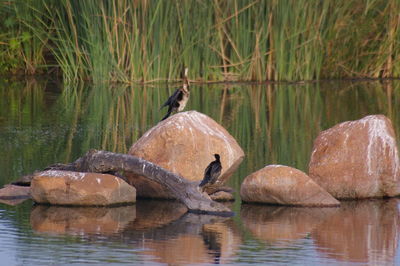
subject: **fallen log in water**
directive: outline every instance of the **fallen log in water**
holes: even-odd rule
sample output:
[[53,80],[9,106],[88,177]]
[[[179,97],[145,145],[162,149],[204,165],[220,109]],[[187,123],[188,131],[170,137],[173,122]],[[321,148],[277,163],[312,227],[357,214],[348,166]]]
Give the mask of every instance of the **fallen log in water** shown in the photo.
[[106,151],[91,150],[71,164],[56,164],[48,167],[46,170],[63,170],[85,172],[105,173],[130,172],[143,176],[164,186],[180,201],[192,212],[226,215],[233,215],[230,209],[223,205],[210,199],[206,193],[202,193],[198,188],[198,182],[191,182],[157,165],[143,159],[129,155],[110,152]]

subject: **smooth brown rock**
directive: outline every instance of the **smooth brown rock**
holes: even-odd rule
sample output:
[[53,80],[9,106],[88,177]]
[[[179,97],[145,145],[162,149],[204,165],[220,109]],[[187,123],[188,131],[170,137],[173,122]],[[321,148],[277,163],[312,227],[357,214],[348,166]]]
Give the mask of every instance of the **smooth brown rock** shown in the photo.
[[398,252],[398,248],[400,236],[400,219],[399,208],[400,200],[396,198],[386,200],[371,200],[342,202],[341,207],[331,216],[315,228],[311,234],[316,250],[326,256],[347,263],[352,262],[356,262],[363,265],[394,265],[395,257]]
[[215,201],[233,201],[235,200],[233,194],[225,191],[219,191],[210,195],[210,198]]
[[30,187],[28,186],[8,185],[5,185],[4,187],[0,189],[0,199],[8,199],[25,198],[29,198],[30,196]]
[[246,177],[241,186],[240,194],[243,201],[248,202],[254,202],[285,205],[310,206],[338,206],[340,203],[304,173],[301,171],[287,166],[277,165],[269,165],[253,173]]
[[247,204],[243,204],[240,213],[242,221],[247,230],[248,230],[257,238],[265,241],[282,243],[284,246],[296,240],[307,237],[313,230],[318,225],[327,219],[336,212],[337,212],[338,208],[313,208],[295,207]]
[[37,173],[33,179],[31,185],[31,194],[35,202],[48,204],[61,205],[69,205],[100,206],[131,203],[136,202],[136,190],[131,186],[121,179],[112,175],[93,173],[87,173],[64,171],[58,171],[52,170],[43,172]]
[[4,186],[4,187],[0,189],[0,203],[6,204],[9,205],[17,205],[21,203],[30,198],[31,198],[30,193],[30,187],[28,186],[21,186],[8,184]]
[[[243,159],[244,155],[243,151],[235,140],[224,128],[209,117],[196,111],[188,111],[179,113],[159,123],[144,134],[130,149],[129,154],[135,156],[148,160],[158,165],[191,181],[199,181],[203,179],[205,169],[210,162],[214,160],[214,154],[220,154],[223,169],[221,175],[218,180],[219,184],[224,184],[237,168]],[[137,190],[138,196],[144,197],[163,198],[174,198],[167,190],[156,182],[150,181],[146,178],[131,174],[127,174],[127,182],[133,185]]]
[[388,118],[382,115],[371,115],[359,120],[341,123],[325,131],[321,132],[315,141],[309,167],[309,176],[332,195],[336,198],[343,199],[353,199],[374,197],[395,196],[400,194],[400,165],[395,135],[391,122]]
[[131,222],[135,220],[136,216],[136,211],[135,206],[124,206],[107,208],[105,207],[69,207],[55,206],[35,205],[31,212],[30,221],[32,228],[37,232],[55,234],[82,235],[111,235],[120,232]]

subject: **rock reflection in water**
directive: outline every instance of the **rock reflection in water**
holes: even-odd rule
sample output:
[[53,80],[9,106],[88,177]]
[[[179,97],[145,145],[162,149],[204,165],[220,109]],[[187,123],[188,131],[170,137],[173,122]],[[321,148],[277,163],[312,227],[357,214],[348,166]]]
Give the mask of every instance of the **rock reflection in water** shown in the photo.
[[176,201],[154,200],[141,200],[137,202],[136,207],[137,217],[129,226],[129,231],[140,231],[160,227],[170,223],[178,219],[182,216],[187,212],[187,208],[181,203]]
[[108,208],[104,207],[65,207],[55,206],[35,205],[31,211],[30,220],[31,225],[34,231],[41,233],[59,234],[80,235],[110,235],[120,232],[131,222],[136,219],[136,208],[134,205]]
[[399,210],[400,199],[395,198],[388,200],[375,200],[351,202],[342,202],[341,209],[331,217],[316,227],[312,234],[318,251],[332,258],[344,261],[350,261],[367,263],[373,265],[377,265],[392,264],[393,262],[399,240],[400,221]]
[[33,208],[30,219],[32,227],[38,233],[62,234],[86,236],[101,236],[101,241],[109,243],[121,243],[126,247],[143,255],[153,261],[170,264],[215,263],[226,263],[235,254],[241,242],[239,235],[235,229],[232,218],[208,215],[200,215],[187,212],[187,208],[179,202],[173,201],[142,200],[133,206],[110,208],[83,208],[59,207],[38,205]]
[[[238,236],[233,231],[230,224],[231,218],[221,217],[209,215],[201,215],[190,213],[186,213],[186,208],[181,208],[179,203],[158,201],[139,201],[137,207],[137,219],[125,229],[125,238],[128,234],[130,239],[134,239],[140,244],[144,254],[155,257],[158,262],[170,264],[214,263],[222,263],[227,261],[232,256],[239,246],[240,240]],[[148,227],[151,223],[154,227]],[[165,222],[163,226],[161,220]]]
[[316,208],[294,207],[289,207],[266,205],[244,204],[242,205],[241,214],[242,220],[246,228],[257,238],[265,241],[286,243],[308,236],[315,227],[333,214],[338,211],[338,208]]

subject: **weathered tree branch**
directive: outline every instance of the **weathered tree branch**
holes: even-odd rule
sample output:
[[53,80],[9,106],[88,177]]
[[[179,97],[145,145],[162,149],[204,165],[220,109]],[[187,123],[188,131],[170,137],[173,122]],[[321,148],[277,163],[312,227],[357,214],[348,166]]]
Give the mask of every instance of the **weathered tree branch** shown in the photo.
[[71,164],[57,164],[49,167],[48,169],[67,170],[86,172],[106,173],[107,172],[131,172],[135,174],[143,176],[164,186],[180,201],[192,212],[209,213],[216,213],[226,215],[232,214],[231,210],[223,205],[210,199],[206,193],[202,193],[198,188],[198,182],[191,182],[157,165],[143,159],[129,155],[110,152],[106,151],[91,150]]

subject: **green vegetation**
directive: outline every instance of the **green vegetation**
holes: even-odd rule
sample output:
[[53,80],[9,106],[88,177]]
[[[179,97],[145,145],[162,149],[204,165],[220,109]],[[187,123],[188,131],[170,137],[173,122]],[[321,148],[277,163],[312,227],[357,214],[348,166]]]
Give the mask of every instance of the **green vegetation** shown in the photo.
[[130,0],[111,1],[105,0],[94,1],[50,0],[1,0],[0,5],[0,15],[5,19],[0,22],[0,73],[18,73],[35,74],[57,70],[66,81],[89,79],[97,83],[102,81],[127,82],[175,81],[184,65],[190,67],[189,77],[201,81],[234,80],[262,80],[291,81],[336,78],[369,77],[373,78],[400,77],[400,4],[398,0],[377,0],[359,1],[337,0],[273,0],[267,1],[249,0],[215,1],[203,0],[172,0],[168,1]]

